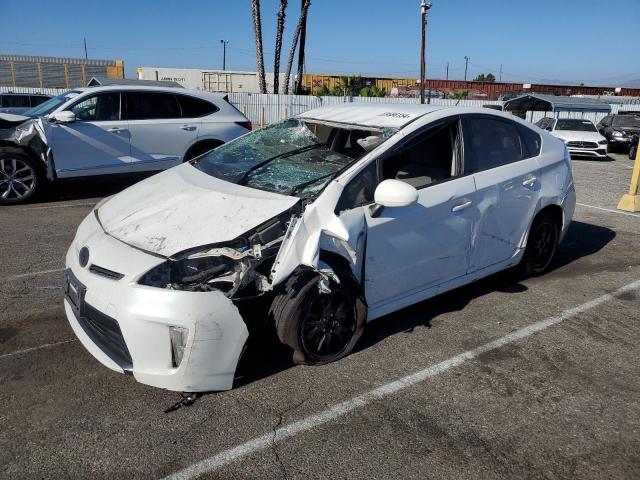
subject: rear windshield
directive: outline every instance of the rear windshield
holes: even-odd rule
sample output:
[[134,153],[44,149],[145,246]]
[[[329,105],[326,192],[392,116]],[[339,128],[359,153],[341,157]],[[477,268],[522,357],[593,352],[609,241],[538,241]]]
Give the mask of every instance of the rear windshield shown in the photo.
[[294,196],[309,197],[321,191],[335,176],[396,133],[396,129],[376,129],[347,125],[336,125],[297,118],[292,118],[252,132],[222,146],[195,160],[193,164],[205,173],[230,182],[258,189]]
[[572,119],[559,119],[556,124],[555,129],[556,130],[585,131],[586,132],[596,132],[597,130],[591,121],[586,120]]

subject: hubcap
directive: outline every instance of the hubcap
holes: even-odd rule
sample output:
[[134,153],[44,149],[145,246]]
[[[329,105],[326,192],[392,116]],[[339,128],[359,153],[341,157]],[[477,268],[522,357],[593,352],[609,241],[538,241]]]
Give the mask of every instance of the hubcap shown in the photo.
[[329,294],[321,294],[312,301],[302,324],[302,342],[307,352],[317,360],[329,359],[341,353],[347,346],[355,333],[356,325],[355,311],[352,304],[341,292],[334,290]]
[[31,167],[19,159],[0,159],[0,197],[3,199],[20,199],[26,197],[32,192],[35,185],[35,175]]

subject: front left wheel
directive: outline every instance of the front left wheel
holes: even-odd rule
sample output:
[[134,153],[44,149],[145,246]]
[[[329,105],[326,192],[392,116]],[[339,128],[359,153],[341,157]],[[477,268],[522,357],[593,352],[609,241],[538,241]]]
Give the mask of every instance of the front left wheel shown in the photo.
[[366,321],[366,306],[361,295],[357,293],[359,289],[350,279],[341,279],[340,283],[327,279],[316,273],[309,271],[295,273],[287,282],[283,290],[274,300],[270,310],[280,341],[293,349],[293,361],[297,364],[323,364],[338,360],[351,352],[362,335]]
[[40,189],[44,180],[39,170],[32,159],[17,153],[0,153],[0,205],[5,205],[22,203],[34,197]]

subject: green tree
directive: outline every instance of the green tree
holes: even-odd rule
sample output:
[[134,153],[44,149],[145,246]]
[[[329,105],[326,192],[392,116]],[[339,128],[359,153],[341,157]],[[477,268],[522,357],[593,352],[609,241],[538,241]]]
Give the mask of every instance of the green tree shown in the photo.
[[379,88],[375,85],[374,85],[370,87],[365,87],[360,90],[360,96],[365,97],[385,97],[386,95],[386,89],[382,88],[382,89]]
[[453,93],[453,98],[457,100],[461,100],[467,98],[469,92],[467,91],[469,90],[459,90],[454,92]]
[[477,76],[473,81],[482,82],[488,82],[492,83],[496,81],[495,76],[491,73],[486,74],[482,73]]
[[331,92],[328,87],[324,84],[323,84],[317,89],[316,94],[316,96],[330,96],[331,94]]

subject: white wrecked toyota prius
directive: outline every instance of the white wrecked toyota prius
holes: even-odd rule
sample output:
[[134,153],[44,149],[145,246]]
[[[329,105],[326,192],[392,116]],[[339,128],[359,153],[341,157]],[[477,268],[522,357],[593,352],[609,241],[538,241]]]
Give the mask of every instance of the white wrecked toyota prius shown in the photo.
[[351,104],[317,109],[245,135],[194,160],[147,179],[100,203],[79,227],[66,258],[65,310],[70,323],[84,347],[109,369],[132,374],[141,383],[178,391],[193,392],[229,389],[252,325],[271,321],[281,341],[292,349],[295,363],[320,364],[339,359],[352,351],[368,321],[517,264],[528,275],[546,271],[574,213],[575,194],[568,151],[562,141],[518,118],[491,110],[396,104],[358,105]]

